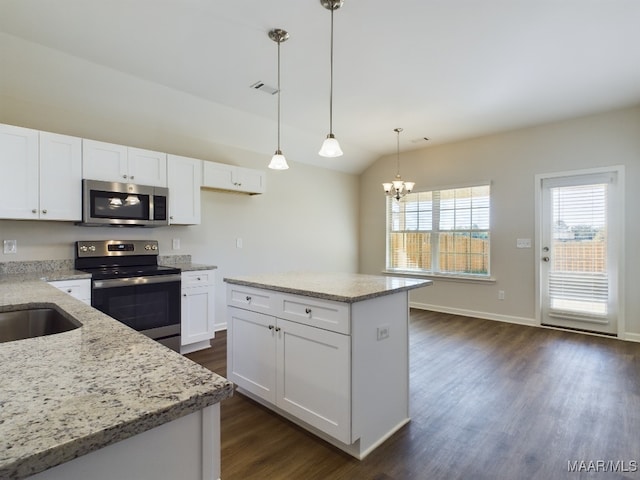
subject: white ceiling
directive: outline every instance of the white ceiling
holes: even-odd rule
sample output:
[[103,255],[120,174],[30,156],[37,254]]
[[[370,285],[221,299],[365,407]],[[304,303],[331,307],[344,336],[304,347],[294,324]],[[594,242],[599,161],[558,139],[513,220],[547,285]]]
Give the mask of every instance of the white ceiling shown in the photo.
[[[265,155],[270,156],[276,144],[276,97],[249,88],[257,80],[276,86],[277,45],[266,36],[271,27],[286,29],[292,37],[282,45],[282,148],[287,158],[357,174],[382,155],[395,152],[396,138],[393,129],[402,126],[401,149],[408,150],[640,103],[640,0],[347,0],[335,14],[334,132],[346,155],[329,161],[316,154],[328,130],[330,12],[322,7],[319,0],[107,0],[0,0],[0,31],[224,106],[225,115],[254,116],[264,119],[273,141]],[[245,149],[265,151],[264,133],[241,132]]]

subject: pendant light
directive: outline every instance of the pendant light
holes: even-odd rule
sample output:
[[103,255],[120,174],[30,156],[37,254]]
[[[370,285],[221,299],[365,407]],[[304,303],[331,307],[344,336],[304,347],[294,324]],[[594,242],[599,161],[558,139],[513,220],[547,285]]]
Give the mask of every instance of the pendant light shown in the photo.
[[401,128],[397,128],[393,131],[397,133],[397,165],[396,178],[391,182],[382,184],[385,192],[389,196],[393,196],[396,200],[400,200],[404,196],[412,191],[415,185],[415,182],[406,182],[401,179],[400,172],[400,133],[404,130]]
[[289,38],[289,34],[285,30],[279,29],[271,29],[268,34],[270,39],[277,42],[278,49],[277,80],[277,148],[269,164],[268,168],[276,170],[285,170],[289,168],[285,157],[280,150],[280,96],[281,92],[280,81],[280,44]]
[[320,0],[322,6],[331,11],[331,32],[330,61],[330,107],[329,111],[330,115],[330,131],[323,143],[319,152],[319,155],[325,157],[338,157],[343,155],[343,153],[338,142],[333,133],[332,128],[332,111],[333,99],[333,12],[343,6],[343,0]]

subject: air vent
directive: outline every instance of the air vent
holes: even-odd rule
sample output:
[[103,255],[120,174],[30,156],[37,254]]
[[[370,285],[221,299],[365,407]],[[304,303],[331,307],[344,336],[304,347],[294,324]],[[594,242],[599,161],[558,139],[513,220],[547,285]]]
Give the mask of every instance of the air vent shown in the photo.
[[270,86],[261,81],[258,81],[251,85],[250,84],[250,88],[264,92],[268,94],[273,95],[277,93],[278,89]]

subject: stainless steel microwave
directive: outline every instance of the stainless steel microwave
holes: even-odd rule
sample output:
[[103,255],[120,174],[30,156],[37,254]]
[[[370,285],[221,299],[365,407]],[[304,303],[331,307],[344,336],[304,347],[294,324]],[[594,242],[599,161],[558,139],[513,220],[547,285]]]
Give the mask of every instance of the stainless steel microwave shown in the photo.
[[81,225],[96,226],[114,225],[119,226],[137,226],[154,227],[168,225],[168,188],[122,183],[105,182],[85,179],[83,183],[83,213]]

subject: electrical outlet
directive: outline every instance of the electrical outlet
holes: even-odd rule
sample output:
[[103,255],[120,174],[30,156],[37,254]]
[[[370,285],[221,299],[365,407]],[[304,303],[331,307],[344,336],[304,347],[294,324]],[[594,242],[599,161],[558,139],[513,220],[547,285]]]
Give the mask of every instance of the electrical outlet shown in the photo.
[[499,290],[498,293],[498,299],[500,300],[504,300],[505,298],[505,291],[503,290]]
[[243,248],[243,239],[239,237],[237,238],[236,239],[236,248],[240,249]]
[[4,254],[16,254],[17,252],[17,240],[4,240],[3,245],[4,243],[4,251],[3,249]]
[[388,325],[384,325],[377,328],[377,340],[379,341],[385,339],[389,337],[389,327]]
[[175,238],[173,239],[172,240],[172,249],[175,250],[179,250],[181,247],[179,238]]

